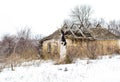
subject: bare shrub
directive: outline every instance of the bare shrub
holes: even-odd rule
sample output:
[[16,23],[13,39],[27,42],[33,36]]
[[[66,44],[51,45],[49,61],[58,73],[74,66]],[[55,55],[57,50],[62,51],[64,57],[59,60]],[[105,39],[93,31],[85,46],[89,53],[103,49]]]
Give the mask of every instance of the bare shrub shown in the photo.
[[117,21],[113,20],[109,22],[108,25],[108,30],[115,34],[115,35],[120,36],[120,21]]
[[114,52],[117,54],[120,54],[120,49],[118,49]]
[[11,54],[13,51],[13,49],[15,45],[15,36],[7,34],[8,35],[4,35],[1,42],[1,54],[7,55],[7,56]]
[[89,53],[88,49],[87,48],[87,43],[85,41],[81,41],[77,42],[76,41],[72,44],[74,45],[68,46],[67,45],[68,51],[67,49],[67,54],[70,55],[71,58],[76,58],[74,59],[78,58],[82,58],[80,59],[85,58],[87,58]]
[[94,42],[95,43],[91,43],[87,42],[87,48],[89,52],[88,58],[89,57],[91,59],[96,59],[97,57],[96,49],[97,47],[96,48],[97,44]]
[[73,59],[74,58],[82,58],[80,59],[85,58],[95,59],[99,57],[97,56],[109,55],[116,54],[114,53],[119,53],[120,50],[119,49],[117,46],[117,44],[116,40],[101,40],[95,41],[97,40],[93,41],[88,41],[80,42],[82,41],[76,42],[74,42],[71,46],[67,46],[67,55]]
[[66,55],[66,57],[65,58],[61,60],[57,60],[55,64],[57,65],[58,63],[58,65],[61,64],[71,64],[73,62],[73,58],[70,57],[70,55]]
[[0,42],[0,55],[4,56],[4,61],[5,59],[4,64],[4,66],[7,67],[11,67],[12,70],[15,70],[14,67],[21,63],[29,60],[38,59],[38,49],[39,47],[37,43],[36,42],[37,40],[36,39],[32,39],[31,36],[32,36],[31,33],[31,29],[29,28],[24,28],[17,32],[17,35],[10,35],[8,34],[3,36],[2,40]]
[[38,57],[38,44],[37,46],[36,41],[37,40],[33,39],[32,39],[31,35],[32,37],[31,33],[31,29],[27,27],[26,29],[26,27],[17,32],[17,38],[16,47],[15,45],[14,53],[16,53],[20,55],[22,57],[26,59],[29,58],[27,59],[31,58],[35,58]]
[[27,50],[28,48],[32,46],[31,43],[31,29],[29,28],[25,28],[21,29],[21,30],[17,32],[17,39],[18,39],[16,47],[17,51],[17,53],[20,53],[20,55],[22,51],[23,52]]
[[68,64],[72,63],[73,59],[74,58],[72,58],[68,55],[67,54],[63,62],[63,63]]

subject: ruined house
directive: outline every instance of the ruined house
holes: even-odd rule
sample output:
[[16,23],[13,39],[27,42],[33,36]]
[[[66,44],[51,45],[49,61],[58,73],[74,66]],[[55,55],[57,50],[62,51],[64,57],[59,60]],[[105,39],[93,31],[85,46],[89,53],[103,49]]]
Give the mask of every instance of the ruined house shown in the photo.
[[[69,27],[66,25],[65,25],[61,28],[65,33],[65,37],[67,44],[64,48],[65,48],[65,53],[62,54],[68,55],[73,58],[89,58],[87,57],[91,58],[95,58],[100,55],[107,55],[116,53],[120,52],[120,41],[119,37],[115,36],[114,34],[110,32],[105,28],[98,27],[94,28],[86,28],[79,26],[81,25],[74,24],[70,27]],[[62,53],[61,48],[63,51],[63,49],[61,42],[61,33],[59,28],[58,30],[57,30],[52,34],[44,38],[40,41],[40,47],[41,55],[48,58],[60,58],[60,54]]]

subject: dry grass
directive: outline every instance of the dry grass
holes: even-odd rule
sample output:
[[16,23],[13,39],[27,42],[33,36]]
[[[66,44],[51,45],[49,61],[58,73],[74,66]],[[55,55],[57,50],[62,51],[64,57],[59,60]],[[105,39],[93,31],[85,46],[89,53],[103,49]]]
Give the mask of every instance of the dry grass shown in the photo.
[[63,59],[57,60],[55,64],[55,65],[64,64],[69,64],[73,62],[73,57],[72,59],[69,55],[65,55],[67,56]]
[[67,48],[67,54],[66,58],[61,61],[62,60],[58,60],[60,59],[59,52],[59,47],[57,53],[54,51],[56,51],[53,44],[52,46],[53,46],[51,51],[49,54],[47,51],[46,45],[43,50],[43,55],[41,55],[41,58],[45,60],[47,60],[51,59],[56,61],[57,63],[55,64],[62,64],[71,63],[72,61],[73,60],[77,58],[83,59],[85,58],[94,59],[98,58],[98,56],[110,55],[115,54],[120,54],[120,50],[117,44],[117,40],[100,40],[94,41],[96,40],[92,41],[84,40],[83,41],[81,40],[77,41],[79,40],[75,40],[71,41],[68,41],[66,48]]
[[50,53],[52,54],[49,53],[47,53],[43,55],[42,54],[40,58],[46,60],[53,59],[51,60],[56,60],[60,58],[59,54]]
[[25,52],[24,52],[21,54],[12,53],[12,54],[4,58],[4,60],[5,60],[3,64],[0,68],[0,70],[4,69],[5,68],[11,68],[12,71],[16,70],[13,68],[17,66],[22,66],[20,65],[24,62],[28,62],[29,61],[38,59],[38,56],[36,52],[29,50]]
[[84,42],[80,43],[82,42],[78,43],[74,43],[73,45],[69,46],[67,46],[68,50],[67,48],[67,55],[70,55],[71,58],[86,58],[95,59],[99,56],[106,55],[108,55],[116,53],[118,54],[120,50],[119,49],[115,40],[108,40],[104,41],[100,40],[101,41],[88,41]]

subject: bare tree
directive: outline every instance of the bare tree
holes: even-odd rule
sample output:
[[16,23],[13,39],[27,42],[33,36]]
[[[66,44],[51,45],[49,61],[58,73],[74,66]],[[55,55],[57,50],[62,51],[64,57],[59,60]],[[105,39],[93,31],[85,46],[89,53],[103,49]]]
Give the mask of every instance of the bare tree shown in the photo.
[[102,18],[98,19],[92,19],[91,23],[93,27],[106,27],[106,23],[104,19]]
[[117,25],[116,21],[114,20],[113,20],[109,22],[110,28],[114,28],[115,29]]
[[73,22],[69,19],[65,19],[63,23],[64,26],[66,23],[67,27],[71,27],[73,24]]
[[1,52],[0,53],[6,55],[11,55],[11,54],[13,51],[15,44],[15,39],[16,37],[12,35],[6,34],[8,35],[4,35],[2,39],[1,43],[0,47],[1,45]]
[[36,34],[33,38],[32,40],[33,40],[34,47],[38,54],[39,59],[40,58],[42,53],[42,43],[41,45],[40,41],[43,37],[44,36],[40,34]]
[[31,28],[27,27],[25,27],[23,28],[17,32],[17,36],[19,39],[22,38],[26,39],[26,40],[31,38]]
[[110,31],[118,36],[120,36],[120,21],[118,21],[112,20],[114,21],[110,21],[108,25],[108,30]]
[[71,15],[70,15],[75,23],[82,24],[85,26],[88,26],[90,22],[89,22],[91,14],[92,14],[92,10],[90,6],[83,5],[81,6],[77,6],[72,10]]
[[16,44],[17,52],[20,53],[24,51],[31,46],[32,46],[31,43],[32,43],[31,36],[31,29],[27,27],[26,27],[22,29],[17,32],[17,43]]
[[41,34],[35,34],[37,35],[33,36],[33,40],[35,40],[40,41],[43,37],[43,35]]

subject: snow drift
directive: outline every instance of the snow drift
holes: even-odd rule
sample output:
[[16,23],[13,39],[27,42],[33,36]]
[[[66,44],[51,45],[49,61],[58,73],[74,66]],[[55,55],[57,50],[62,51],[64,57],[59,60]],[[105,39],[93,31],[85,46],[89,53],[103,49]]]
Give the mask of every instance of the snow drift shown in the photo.
[[1,73],[0,71],[0,82],[120,82],[120,56],[109,57],[107,56],[101,59],[93,60],[78,60],[73,63],[73,64],[55,65],[51,61],[49,62],[42,62],[38,65],[26,66],[17,67],[16,66],[15,71],[11,71],[11,69],[9,68],[4,69]]

